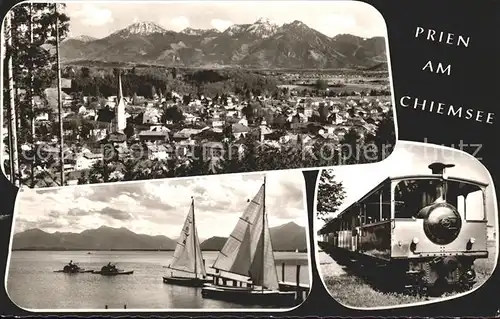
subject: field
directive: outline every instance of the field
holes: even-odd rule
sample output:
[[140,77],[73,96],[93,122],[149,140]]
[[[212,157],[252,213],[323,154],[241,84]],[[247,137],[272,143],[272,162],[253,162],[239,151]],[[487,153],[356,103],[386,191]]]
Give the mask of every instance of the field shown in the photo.
[[[382,292],[366,282],[366,280],[347,271],[347,269],[339,265],[334,261],[323,255],[323,262],[321,262],[320,269],[325,284],[332,297],[345,306],[362,308],[383,307],[401,305],[438,299],[454,295],[458,293],[447,293],[437,297],[416,296],[406,295],[399,293],[392,293]],[[474,268],[477,274],[477,282],[474,287],[482,285],[489,277],[492,272],[495,265],[496,253],[495,242],[488,242],[489,258],[475,261]]]
[[[346,92],[350,92],[372,90],[372,89],[377,90],[382,90],[387,87],[388,83],[377,83],[374,82],[370,83],[347,83],[337,87],[333,86],[329,86],[329,90],[337,93]],[[295,89],[300,90],[310,88],[314,85],[300,84],[291,84],[289,85],[278,85],[278,87],[283,88],[287,88],[291,90]]]

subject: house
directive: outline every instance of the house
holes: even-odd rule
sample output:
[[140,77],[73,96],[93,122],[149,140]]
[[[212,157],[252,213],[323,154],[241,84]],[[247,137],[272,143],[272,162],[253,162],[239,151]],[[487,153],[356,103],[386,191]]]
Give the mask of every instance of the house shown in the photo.
[[194,135],[200,134],[199,133],[203,130],[201,129],[195,129],[189,128],[185,128],[177,132],[173,135],[173,139],[176,140],[184,140],[189,139]]
[[36,116],[35,117],[35,121],[49,121],[49,113],[45,111],[38,111]]
[[313,108],[309,107],[308,107],[304,108],[304,110],[303,115],[307,118],[311,117],[313,113]]
[[[58,99],[58,92],[57,88],[48,88],[44,90],[44,94],[46,98],[48,107],[52,109],[54,113],[58,113],[59,106]],[[71,96],[66,93],[62,90],[61,95],[61,96],[63,100],[63,106],[67,106],[70,105],[71,107],[72,100]]]
[[103,160],[103,154],[98,154],[90,152],[86,152],[84,153],[78,154],[76,158],[75,167],[76,170],[81,170],[90,169],[95,163]]
[[170,133],[171,131],[170,129],[163,125],[159,124],[160,125],[151,125],[150,127],[150,131],[159,131],[166,132]]
[[193,153],[193,151],[196,145],[196,141],[189,139],[185,140],[183,140],[175,144],[175,155],[178,156],[188,156]]
[[216,142],[207,142],[203,144],[202,145],[202,150],[203,148],[202,155],[204,160],[206,160],[214,158],[219,158],[223,156],[224,152],[224,148],[222,143]]
[[167,131],[141,131],[138,135],[140,141],[144,142],[148,141],[151,142],[155,142],[159,141],[164,142],[168,142],[169,140],[169,132]]
[[207,125],[208,125],[214,128],[217,127],[223,127],[224,123],[224,121],[220,120],[218,117],[216,118],[209,119],[206,121]]
[[237,139],[242,138],[240,137],[245,137],[250,130],[247,126],[237,123],[230,125],[230,130],[233,137]]
[[106,137],[103,142],[107,143],[118,144],[126,143],[127,138],[125,134],[121,132],[110,132]]
[[163,145],[147,144],[146,146],[148,154],[148,158],[151,160],[167,160],[171,158],[172,158],[174,152],[172,146],[168,145]]
[[185,116],[184,122],[188,124],[193,124],[200,120],[200,118],[199,117],[189,113],[184,113],[184,118]]
[[325,134],[333,134],[335,130],[336,126],[332,125],[325,125],[320,129],[318,130],[318,134],[322,135]]
[[235,109],[230,109],[232,110],[227,110],[226,113],[226,117],[234,117],[236,118],[240,116],[240,111],[239,111]]
[[87,110],[85,107],[86,106],[81,105],[83,106],[80,106],[78,110],[78,114],[85,114]]
[[90,134],[95,137],[96,140],[101,140],[105,138],[106,138],[107,133],[107,129],[105,128],[95,128],[90,131]]
[[228,153],[223,155],[227,159],[232,159],[236,158],[240,159],[243,157],[245,148],[243,144],[238,142],[236,143],[231,143],[228,149]]
[[233,124],[237,123],[248,127],[248,119],[247,121],[246,117],[238,118],[240,117],[226,117],[226,121],[225,119],[226,124]]
[[161,115],[160,110],[154,108],[148,107],[144,112],[142,120],[143,125],[144,124],[157,124],[161,122]]

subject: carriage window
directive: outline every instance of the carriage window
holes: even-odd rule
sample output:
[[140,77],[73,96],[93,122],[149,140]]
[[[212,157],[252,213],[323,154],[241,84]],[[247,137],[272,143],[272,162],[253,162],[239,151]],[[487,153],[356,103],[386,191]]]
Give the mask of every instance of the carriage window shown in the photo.
[[360,204],[359,207],[359,213],[360,221],[360,225],[365,225],[366,223],[366,211],[365,206],[364,204]]
[[416,179],[414,180],[405,180],[398,183],[395,189],[395,218],[424,218],[427,207],[436,203],[446,202],[456,207],[459,213],[468,220],[484,220],[483,192],[477,185],[467,183],[452,181],[444,181],[440,179]]
[[368,224],[375,223],[380,221],[380,211],[381,213],[380,206],[380,191],[378,191],[368,197],[364,202],[366,210],[366,223]]
[[391,191],[390,184],[388,184],[383,186],[382,193],[381,207],[382,211],[382,219],[383,221],[390,220],[391,216]]
[[[350,228],[353,228],[359,226],[359,217],[356,213],[356,215],[353,214],[352,219],[352,226],[354,226]],[[356,212],[358,211],[353,211]]]

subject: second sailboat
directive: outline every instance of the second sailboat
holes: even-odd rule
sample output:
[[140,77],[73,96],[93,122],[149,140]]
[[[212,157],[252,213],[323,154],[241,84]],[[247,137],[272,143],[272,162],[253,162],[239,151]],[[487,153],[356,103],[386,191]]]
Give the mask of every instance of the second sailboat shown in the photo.
[[[171,264],[167,268],[172,270],[170,276],[163,276],[163,282],[169,284],[193,287],[201,287],[206,283],[212,282],[207,277],[206,271],[196,227],[195,220],[194,199],[192,199],[191,207],[185,221],[176,246]],[[180,272],[184,275],[174,275],[174,273]]]

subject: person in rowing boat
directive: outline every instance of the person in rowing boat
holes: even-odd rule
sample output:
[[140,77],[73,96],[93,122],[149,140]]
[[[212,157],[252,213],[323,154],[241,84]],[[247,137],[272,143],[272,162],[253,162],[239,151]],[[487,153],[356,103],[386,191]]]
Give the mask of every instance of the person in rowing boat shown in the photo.
[[107,270],[110,271],[115,272],[116,270],[116,266],[110,262],[109,262],[107,266]]

